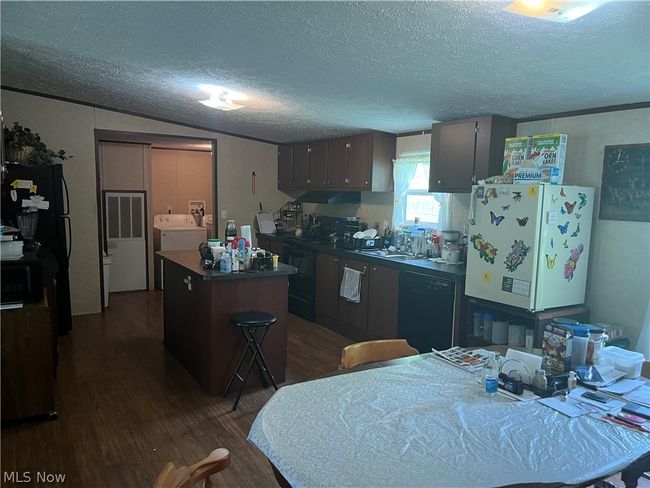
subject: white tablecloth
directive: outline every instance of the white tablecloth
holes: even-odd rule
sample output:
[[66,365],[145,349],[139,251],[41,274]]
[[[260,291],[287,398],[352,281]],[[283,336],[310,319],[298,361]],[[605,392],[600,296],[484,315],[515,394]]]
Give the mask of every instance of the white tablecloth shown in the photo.
[[362,371],[284,387],[277,391],[257,416],[248,437],[278,469],[293,487],[422,487],[426,486],[461,487],[498,486],[517,483],[542,482],[577,483],[620,470],[650,450],[650,438],[643,434],[589,417],[568,418],[536,402],[516,402],[499,395],[489,399],[477,382],[481,375],[472,375],[431,357],[416,362]]

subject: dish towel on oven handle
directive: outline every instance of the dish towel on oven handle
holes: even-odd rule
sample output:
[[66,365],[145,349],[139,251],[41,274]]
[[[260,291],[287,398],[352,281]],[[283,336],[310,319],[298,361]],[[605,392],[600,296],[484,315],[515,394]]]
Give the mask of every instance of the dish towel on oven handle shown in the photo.
[[361,284],[362,272],[346,267],[344,267],[344,271],[342,281],[341,280],[340,296],[353,303],[360,303],[361,299],[360,295],[361,291]]

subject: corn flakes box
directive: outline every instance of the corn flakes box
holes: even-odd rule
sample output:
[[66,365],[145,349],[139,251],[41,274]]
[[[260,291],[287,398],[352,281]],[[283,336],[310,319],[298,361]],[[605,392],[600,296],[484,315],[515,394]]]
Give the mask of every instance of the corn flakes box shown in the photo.
[[573,339],[573,329],[569,326],[551,323],[546,325],[544,332],[542,348],[543,354],[547,359],[547,364],[552,373],[562,373],[570,370],[571,366]]
[[567,134],[554,133],[552,134],[543,134],[533,135],[530,155],[529,160],[533,167],[550,169],[551,173],[555,173],[554,181],[549,181],[550,183],[559,184],[563,184],[563,174],[566,154],[567,140]]
[[532,145],[532,138],[529,136],[506,138],[505,140],[503,166],[503,175],[514,176],[515,171],[529,158]]

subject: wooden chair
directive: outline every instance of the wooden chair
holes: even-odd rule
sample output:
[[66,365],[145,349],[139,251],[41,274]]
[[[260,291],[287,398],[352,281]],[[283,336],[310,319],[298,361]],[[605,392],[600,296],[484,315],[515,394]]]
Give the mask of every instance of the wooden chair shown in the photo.
[[339,370],[342,370],[369,363],[411,356],[419,354],[418,350],[410,346],[405,339],[391,339],[387,340],[378,340],[355,343],[346,347],[342,350],[341,359]]
[[221,448],[213,451],[205,458],[189,467],[184,466],[176,467],[173,463],[168,462],[159,474],[154,484],[154,488],[190,488],[203,479],[203,488],[210,488],[213,486],[209,477],[214,474],[221,471],[230,465],[230,454],[228,450]]

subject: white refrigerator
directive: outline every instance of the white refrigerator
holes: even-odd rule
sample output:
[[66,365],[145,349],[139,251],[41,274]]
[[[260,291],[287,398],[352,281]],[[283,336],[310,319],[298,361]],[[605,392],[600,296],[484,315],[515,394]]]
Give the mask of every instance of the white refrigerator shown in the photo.
[[473,185],[470,201],[466,285],[466,295],[533,311],[584,303],[594,199],[594,188],[545,184]]

